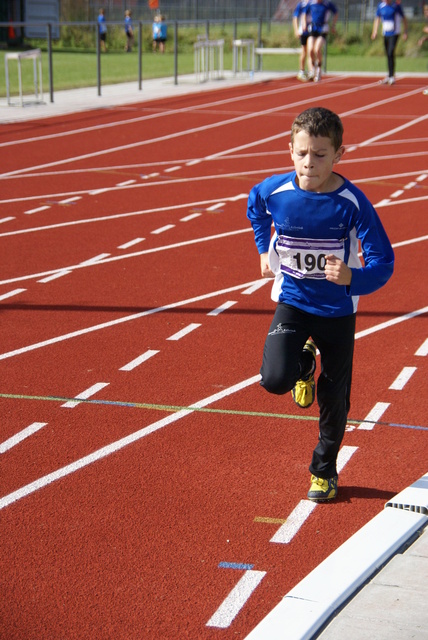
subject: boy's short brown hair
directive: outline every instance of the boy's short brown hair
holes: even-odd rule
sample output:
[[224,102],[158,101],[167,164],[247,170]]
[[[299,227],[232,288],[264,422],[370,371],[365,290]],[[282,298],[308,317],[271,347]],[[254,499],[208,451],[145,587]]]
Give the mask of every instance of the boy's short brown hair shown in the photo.
[[319,137],[328,137],[331,141],[336,151],[342,146],[343,130],[343,125],[338,115],[328,109],[321,107],[313,107],[302,112],[293,122],[291,130],[291,143],[294,144],[294,135],[303,130],[310,136]]

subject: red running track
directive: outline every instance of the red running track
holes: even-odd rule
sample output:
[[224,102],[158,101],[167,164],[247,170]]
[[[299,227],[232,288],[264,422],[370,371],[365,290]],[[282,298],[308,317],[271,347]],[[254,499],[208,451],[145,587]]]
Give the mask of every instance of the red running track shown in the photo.
[[[428,335],[426,286],[428,177],[425,97],[421,79],[405,78],[393,87],[380,86],[371,78],[328,77],[318,85],[301,85],[290,79],[1,127],[0,131],[1,371],[0,501],[1,557],[0,639],[4,640],[113,639],[243,639],[292,587],[382,509],[387,500],[426,473],[428,432],[426,397]],[[245,213],[249,188],[269,175],[291,169],[287,135],[295,115],[315,103],[334,109],[343,118],[347,151],[338,170],[358,184],[376,206],[396,250],[396,273],[384,289],[360,301],[351,414],[343,445],[338,501],[307,510],[308,466],[317,437],[316,408],[301,412],[289,397],[277,398],[262,392],[257,381],[264,339],[273,311],[269,282],[260,280],[257,254]]]

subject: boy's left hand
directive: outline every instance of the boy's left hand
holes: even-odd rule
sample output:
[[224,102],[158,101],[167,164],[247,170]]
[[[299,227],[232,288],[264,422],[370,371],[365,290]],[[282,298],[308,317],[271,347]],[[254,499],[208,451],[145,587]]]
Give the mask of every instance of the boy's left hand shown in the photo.
[[341,260],[332,254],[326,255],[325,275],[327,280],[334,283],[338,285],[350,285],[352,277],[352,272],[350,268]]

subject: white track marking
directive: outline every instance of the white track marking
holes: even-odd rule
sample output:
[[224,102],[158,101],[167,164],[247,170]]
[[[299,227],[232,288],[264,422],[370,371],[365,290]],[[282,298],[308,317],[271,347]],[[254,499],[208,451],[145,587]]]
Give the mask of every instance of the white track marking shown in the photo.
[[132,321],[167,310],[173,309],[191,304],[214,297],[249,287],[251,283],[243,284],[220,290],[185,300],[126,316],[113,320],[62,335],[5,353],[0,354],[0,360],[2,360],[58,343],[76,337],[84,335],[121,324],[127,322]]
[[29,215],[31,215],[35,213],[42,212],[42,211],[50,209],[52,207],[45,205],[47,206],[41,206],[30,210],[24,211],[24,214]]
[[143,354],[133,360],[119,369],[121,371],[130,371],[160,352],[157,350],[148,350]]
[[9,284],[25,280],[39,278],[65,270],[73,270],[92,267],[113,262],[120,261],[124,259],[133,258],[160,252],[211,241],[252,232],[251,226],[244,229],[235,231],[231,231],[213,236],[209,236],[158,247],[112,257],[96,261],[93,260],[75,265],[70,265],[66,267],[62,267],[48,271],[10,279],[6,280],[0,281],[0,285]]
[[[317,503],[309,500],[301,500],[289,516],[284,524],[282,524],[270,541],[271,543],[289,544],[316,507]],[[353,455],[358,449],[358,447],[350,446],[343,446],[339,452],[337,460],[337,471],[339,475]]]
[[288,517],[286,521],[277,531],[269,542],[281,544],[288,544],[295,536],[306,521],[317,505],[317,503],[307,500],[301,500]]
[[[236,102],[242,103],[243,101],[270,95],[277,95],[281,93],[286,93],[294,91],[297,85],[287,87],[271,89],[260,92],[249,93],[247,94],[204,103],[196,105],[190,109],[186,107],[158,112],[124,120],[87,127],[60,132],[29,138],[16,140],[0,143],[0,147],[24,144],[74,135],[100,130],[104,131],[109,128],[114,128],[125,125],[132,125],[139,122],[176,115],[181,113],[198,112],[205,109]],[[330,83],[339,81],[346,76],[327,79]],[[373,86],[373,82],[363,87],[366,88]]]
[[[69,265],[66,267],[60,267],[46,272],[42,272],[20,276],[0,281],[0,285],[11,284],[18,282],[45,277],[56,274],[60,272],[68,271],[119,261],[123,259],[130,259],[153,253],[169,250],[203,242],[220,239],[226,237],[252,232],[251,226],[240,230],[227,232],[227,233],[190,240],[161,247],[149,249],[95,261],[93,259],[84,263],[80,263],[76,265]],[[398,248],[403,246],[410,245],[428,240],[428,235],[392,244],[393,248]],[[248,290],[248,294],[251,294],[258,288],[262,287],[267,283],[272,281],[268,279],[263,279],[254,282]],[[242,294],[247,294],[245,290]]]
[[355,338],[358,339],[372,334],[378,331],[382,331],[388,328],[400,323],[424,314],[428,313],[428,306],[421,309],[397,317],[369,328],[356,333]]
[[77,395],[74,400],[71,400],[61,405],[62,408],[75,408],[79,403],[80,405],[80,400],[84,400],[89,398],[96,394],[96,393],[104,388],[110,384],[108,383],[96,383],[87,389]]
[[363,422],[358,426],[358,429],[363,430],[373,430],[376,422],[379,421],[382,416],[387,409],[390,405],[390,403],[378,402],[365,418]]
[[135,239],[123,244],[119,246],[117,248],[122,250],[127,249],[145,240],[144,238],[135,238]]
[[151,234],[156,235],[162,234],[163,233],[174,228],[176,226],[173,224],[168,224],[161,227],[151,231]]
[[10,216],[8,217],[7,217],[0,219],[0,224],[12,221],[16,219],[14,216]]
[[[164,187],[165,182],[161,180],[156,182],[142,183],[137,183],[126,188],[124,187],[113,186],[101,189],[78,190],[78,191],[55,193],[46,193],[20,197],[8,198],[4,200],[0,200],[0,204],[11,204],[19,202],[28,202],[36,200],[43,200],[44,201],[75,194],[86,195],[93,195],[103,193],[111,193],[127,189],[144,189],[161,186]],[[169,186],[179,184],[205,182],[211,180],[218,181],[238,177],[242,180],[242,177],[260,176],[261,173],[265,174],[284,173],[293,169],[291,165],[282,164],[281,166],[261,169],[256,169],[249,171],[238,171],[226,173],[216,173],[208,175],[171,179],[168,183]],[[341,165],[383,161],[404,159],[408,157],[415,158],[416,156],[427,157],[427,152],[416,152],[412,154],[403,154],[390,156],[363,158],[354,158],[341,161]],[[375,176],[371,175],[366,177],[353,180],[354,184],[378,181],[416,175],[422,171],[414,171],[397,174],[389,174],[385,176]],[[118,215],[105,216],[84,221],[90,222],[109,219],[114,219],[125,214],[116,214]],[[234,201],[232,197],[227,197],[226,201]],[[226,154],[226,151],[222,154],[218,154],[218,158]],[[247,198],[249,194],[244,194],[243,197]],[[218,202],[218,197],[217,199],[210,202]],[[23,233],[28,232],[23,229]]]
[[25,486],[0,499],[0,510],[17,501],[58,480],[70,475],[83,468],[116,452],[162,428],[183,418],[192,413],[194,409],[202,408],[210,405],[251,385],[260,380],[260,375],[256,375],[235,385],[195,403],[188,408],[169,415],[163,419],[159,420],[144,428],[108,445],[97,450],[92,453],[49,474],[40,478]]
[[201,216],[201,214],[199,213],[193,213],[195,214],[190,214],[180,219],[181,222],[187,222],[192,220]]
[[424,342],[417,350],[415,353],[415,356],[427,356],[428,354],[428,337]]
[[35,422],[26,428],[10,438],[1,444],[0,445],[0,454],[4,453],[15,446],[22,441],[35,433],[42,428],[47,425],[47,423],[39,422]]
[[[95,157],[104,156],[121,151],[125,151],[153,144],[157,144],[201,132],[205,133],[223,127],[261,117],[265,117],[270,114],[279,112],[284,110],[284,104],[261,111],[251,111],[246,114],[223,120],[208,125],[204,125],[164,135],[106,149],[80,155],[42,164],[24,168],[0,174],[0,178],[23,174],[36,169],[41,169],[68,164]],[[339,91],[318,97],[319,101],[345,95],[359,91],[372,86],[373,82],[367,85]],[[313,98],[309,97],[306,99],[287,104],[288,109],[297,106],[313,103]],[[401,96],[395,99],[405,97],[406,93]],[[411,95],[417,92],[408,93]]]
[[72,271],[66,270],[60,270],[62,271],[58,271],[58,272],[46,277],[36,281],[39,283],[43,283],[42,284],[48,283],[52,281],[73,273]]
[[400,374],[397,377],[394,382],[390,385],[389,389],[396,390],[402,390],[412,376],[416,371],[418,367],[404,367]]
[[223,629],[228,628],[234,619],[238,614],[266,574],[266,571],[246,570],[242,577],[214,614],[206,624],[209,627],[214,627]]
[[1,295],[0,296],[0,301],[3,300],[13,297],[22,293],[26,291],[26,289],[20,288],[19,288]]
[[236,301],[228,301],[221,305],[215,309],[207,313],[207,316],[217,316],[226,310],[237,304]]
[[167,338],[167,340],[172,341],[177,341],[181,339],[201,326],[201,324],[199,323],[191,323],[183,329]]

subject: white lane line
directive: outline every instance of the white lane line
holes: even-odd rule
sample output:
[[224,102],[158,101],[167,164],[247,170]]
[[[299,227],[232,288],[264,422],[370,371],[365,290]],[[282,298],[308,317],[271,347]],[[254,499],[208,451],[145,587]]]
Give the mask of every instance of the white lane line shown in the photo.
[[359,430],[373,430],[376,422],[379,421],[382,416],[387,409],[390,405],[390,403],[378,402],[365,418],[364,420],[358,427]]
[[131,179],[123,182],[117,183],[117,185],[115,186],[121,187],[128,186],[132,184],[136,183],[136,181],[135,179]]
[[159,228],[152,231],[151,230],[151,234],[156,235],[158,235],[175,227],[175,225],[173,224],[168,224],[164,226]]
[[[301,500],[289,516],[284,524],[282,524],[270,541],[274,543],[287,544],[291,541],[311,514],[318,503],[307,500]],[[343,446],[339,452],[337,460],[337,471],[339,475],[349,461],[358,448],[353,446]]]
[[157,350],[148,350],[143,354],[139,356],[130,362],[119,369],[121,371],[130,371],[132,370],[155,355],[160,352]]
[[191,220],[201,216],[201,214],[199,213],[193,213],[180,219],[181,222],[187,222]]
[[47,423],[39,422],[35,422],[30,425],[1,444],[0,445],[0,454],[4,453],[15,446],[22,441],[35,433],[42,428],[47,425]]
[[127,249],[145,240],[145,238],[135,238],[135,239],[123,244],[119,246],[118,245],[118,249]]
[[417,367],[404,367],[400,374],[397,377],[394,382],[390,385],[389,389],[396,390],[402,390],[407,383],[410,379],[417,369]]
[[307,500],[301,500],[288,517],[285,523],[281,525],[281,526],[270,540],[271,543],[287,544],[291,541],[301,528],[317,505],[318,503]]
[[232,622],[246,603],[254,591],[267,573],[264,571],[246,570],[242,577],[210,619],[205,626],[225,629],[229,627]]
[[404,190],[400,189],[391,194],[390,198],[396,198],[400,196],[404,193]]
[[65,477],[116,452],[162,428],[183,418],[192,413],[194,409],[203,408],[243,389],[259,381],[261,375],[256,375],[235,385],[195,403],[188,408],[169,415],[168,416],[121,439],[103,447],[84,457],[30,483],[0,499],[0,510],[17,501],[60,479]]
[[167,168],[164,171],[164,173],[169,173],[174,172],[182,168],[181,167],[179,164],[179,166],[175,166]]
[[0,219],[0,224],[3,223],[8,222],[16,219],[15,218],[14,216],[10,216],[8,217],[7,217]]
[[415,356],[427,356],[428,354],[428,337],[424,342],[417,350],[415,353]]
[[264,278],[263,279],[256,281],[252,286],[247,289],[242,291],[242,295],[250,295],[267,284],[268,283],[272,284],[274,279],[270,279]]
[[103,253],[95,256],[87,260],[83,261],[78,265],[82,266],[89,266],[102,260],[109,257],[112,254],[108,253]]
[[414,188],[416,185],[417,187],[417,182],[411,182],[409,183],[403,187],[405,188],[403,189],[408,190]]
[[48,283],[54,280],[70,274],[74,272],[71,270],[63,270],[58,272],[44,278],[37,281],[39,283]]
[[209,212],[215,211],[219,209],[220,209],[225,206],[225,202],[220,202],[207,208],[206,211],[211,211]]
[[75,202],[81,199],[81,196],[72,196],[74,197],[70,197],[59,202],[57,203],[61,205],[66,204],[70,204]]
[[49,209],[50,209],[50,206],[46,205],[47,206],[42,206],[32,209],[25,211],[24,210],[24,214],[30,215],[36,213]]
[[207,312],[207,316],[218,316],[219,314],[237,304],[237,302],[235,301],[228,301],[208,313]]
[[428,176],[428,174],[423,174],[421,175],[416,178],[416,182],[421,182],[427,178]]
[[76,337],[118,325],[127,322],[139,319],[146,316],[173,309],[221,295],[223,295],[239,290],[244,287],[248,287],[250,283],[247,283],[199,296],[160,307],[122,317],[120,318],[95,325],[59,336],[8,352],[0,354],[0,360],[6,359],[60,342]]
[[0,295],[0,301],[14,296],[26,291],[26,289],[20,288],[18,289],[16,289],[5,294]]
[[379,324],[362,331],[356,333],[355,338],[358,339],[393,326],[400,323],[416,317],[420,315],[425,315],[428,311],[428,306],[413,312],[408,313],[393,319]]
[[76,396],[74,400],[71,400],[61,405],[62,408],[73,408],[80,404],[79,400],[84,400],[90,398],[99,391],[109,385],[109,383],[96,383],[84,391],[80,393]]
[[167,340],[172,341],[177,341],[179,340],[193,331],[201,326],[201,324],[196,323],[192,323],[178,332],[167,338]]

